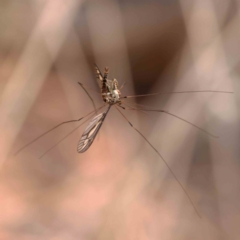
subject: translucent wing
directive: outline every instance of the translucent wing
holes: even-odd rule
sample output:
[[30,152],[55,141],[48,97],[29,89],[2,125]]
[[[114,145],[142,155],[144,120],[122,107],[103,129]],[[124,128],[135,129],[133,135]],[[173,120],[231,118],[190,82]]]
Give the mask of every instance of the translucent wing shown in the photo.
[[94,140],[98,132],[101,127],[106,115],[106,113],[102,113],[94,117],[91,121],[87,126],[84,132],[83,133],[81,138],[78,144],[77,150],[79,154],[84,152],[90,147]]

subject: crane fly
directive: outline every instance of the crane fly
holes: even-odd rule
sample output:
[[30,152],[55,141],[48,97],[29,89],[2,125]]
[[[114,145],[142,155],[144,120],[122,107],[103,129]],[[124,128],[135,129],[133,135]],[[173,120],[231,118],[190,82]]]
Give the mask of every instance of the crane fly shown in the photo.
[[[65,124],[75,122],[79,122],[84,119],[87,118],[86,120],[62,139],[44,153],[40,158],[41,158],[61,142],[78,128],[84,123],[88,121],[92,118],[85,129],[77,146],[77,153],[83,153],[89,149],[97,135],[108,113],[112,107],[115,107],[120,114],[129,124],[150,146],[158,155],[162,160],[172,175],[178,183],[188,198],[199,217],[201,217],[190,197],[187,192],[170,167],[164,158],[156,148],[152,144],[128,119],[124,114],[122,110],[127,110],[149,112],[158,112],[167,114],[178,119],[187,123],[201,131],[205,134],[215,138],[219,137],[214,135],[194,124],[174,114],[162,109],[156,109],[139,104],[126,102],[125,100],[129,98],[144,97],[153,96],[163,94],[172,94],[195,93],[232,93],[234,92],[220,91],[215,91],[209,90],[199,91],[165,92],[161,92],[149,94],[127,96],[121,97],[121,90],[125,83],[125,81],[119,89],[117,79],[108,79],[109,68],[105,67],[103,75],[100,70],[95,63],[96,78],[100,86],[100,94],[104,103],[101,107],[97,108],[96,107],[93,100],[91,96],[87,90],[96,91],[79,82],[78,83],[86,93],[92,102],[95,110],[78,119],[66,121],[59,124],[47,131],[42,134],[18,150],[15,154],[16,155],[31,144],[47,134],[53,130]],[[97,112],[106,106],[108,106],[107,110],[99,114]],[[91,115],[96,115],[94,117]]]

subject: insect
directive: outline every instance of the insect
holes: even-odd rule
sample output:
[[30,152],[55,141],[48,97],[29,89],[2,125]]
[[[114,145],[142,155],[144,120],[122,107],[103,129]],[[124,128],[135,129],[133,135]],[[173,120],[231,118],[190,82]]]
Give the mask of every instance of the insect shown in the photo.
[[[123,88],[124,84],[119,88],[117,79],[110,80],[108,77],[109,69],[105,67],[103,75],[100,70],[96,64],[95,65],[96,76],[100,86],[100,94],[104,103],[105,104],[96,109],[94,102],[90,95],[83,84],[79,82],[79,84],[87,94],[91,100],[94,106],[95,110],[80,118],[75,120],[66,121],[61,123],[42,134],[18,150],[15,154],[17,154],[34,142],[48,133],[64,124],[75,122],[79,122],[84,119],[87,118],[85,122],[78,126],[77,128],[90,119],[92,115],[97,113],[101,109],[107,106],[107,110],[95,116],[88,124],[81,137],[80,141],[78,142],[77,149],[77,153],[83,153],[89,149],[97,135],[103,123],[109,112],[112,107],[116,108],[120,114],[129,124],[135,131],[139,133],[141,137],[145,140],[164,162],[167,167],[171,173],[185,193],[192,205],[195,210],[200,218],[200,215],[197,210],[187,192],[175,175],[166,161],[160,153],[149,141],[126,117],[123,112],[124,110],[128,110],[150,112],[158,112],[167,114],[187,123],[201,131],[206,134],[212,137],[217,138],[217,136],[213,135],[205,130],[194,124],[176,115],[165,110],[152,108],[139,104],[126,102],[125,100],[128,98],[143,97],[165,94],[199,93],[204,92],[215,93],[231,93],[233,92],[205,90],[207,91],[194,91],[172,92],[168,92],[166,93],[162,92],[150,94],[127,96],[121,97],[121,89]],[[56,144],[44,153],[40,158],[42,157],[73,132],[76,128]],[[90,90],[93,90],[88,87]]]

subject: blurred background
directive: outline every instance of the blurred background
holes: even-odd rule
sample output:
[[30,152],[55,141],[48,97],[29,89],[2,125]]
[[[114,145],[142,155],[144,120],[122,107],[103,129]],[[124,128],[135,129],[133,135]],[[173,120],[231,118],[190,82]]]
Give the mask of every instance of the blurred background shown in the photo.
[[[118,0],[87,1],[81,0],[0,0],[0,129],[1,133],[0,144],[0,240],[20,239],[89,240],[153,240],[157,239],[168,240],[237,240],[240,236],[240,150],[239,122],[240,88],[240,0],[140,0],[136,1]],[[15,155],[16,151],[39,135],[63,121],[79,118],[94,110],[92,102],[77,82],[85,84],[99,92],[94,70],[95,61],[103,72],[105,65],[110,68],[109,79],[117,78],[120,85],[126,81],[121,96],[162,92],[201,90],[234,91],[234,94],[205,93],[171,94],[127,99],[125,103],[135,103],[166,110],[199,126],[220,138],[215,139],[186,123],[164,113],[125,111],[125,115],[162,155],[188,193],[201,216],[199,217],[187,197],[162,160],[140,135],[128,124],[114,108],[110,111],[96,140],[87,152],[79,155],[75,149],[87,122],[55,146],[62,139],[81,123],[72,123],[61,126]],[[97,93],[89,91],[97,108],[104,104]],[[48,149],[54,146],[47,154],[40,158]]]

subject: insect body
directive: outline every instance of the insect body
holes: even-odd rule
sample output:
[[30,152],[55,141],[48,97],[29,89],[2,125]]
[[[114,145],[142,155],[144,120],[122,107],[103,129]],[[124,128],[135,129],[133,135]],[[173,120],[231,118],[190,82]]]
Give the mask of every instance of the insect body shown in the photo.
[[104,73],[104,77],[102,78],[101,74],[97,67],[96,68],[97,74],[99,75],[98,78],[101,82],[101,90],[103,101],[109,104],[113,104],[111,105],[117,104],[115,103],[121,104],[120,96],[121,96],[120,90],[118,88],[118,81],[115,79],[111,80],[107,79],[109,69],[106,66]]
[[77,149],[78,153],[82,153],[84,152],[90,147],[94,140],[97,134],[100,129],[105,118],[112,105],[118,104],[117,105],[121,106],[121,98],[120,100],[121,93],[119,89],[118,88],[118,81],[115,79],[111,80],[107,79],[108,73],[108,68],[106,67],[104,71],[104,75],[102,78],[102,75],[100,71],[96,65],[95,67],[97,77],[100,81],[101,87],[101,93],[103,101],[109,105],[107,112],[103,113],[100,114],[93,118],[83,133],[81,138],[78,144]]
[[[187,123],[208,135],[212,137],[216,137],[205,130],[186,120],[176,115],[165,110],[159,109],[150,108],[143,105],[121,101],[123,99],[139,97],[144,97],[162,94],[167,94],[196,93],[207,92],[214,93],[212,92],[223,93],[233,93],[231,92],[206,90],[208,91],[193,91],[173,92],[165,93],[161,92],[157,93],[140,95],[128,96],[121,97],[120,89],[123,88],[118,89],[118,81],[115,79],[111,80],[107,79],[109,70],[105,68],[103,76],[96,64],[95,66],[96,76],[100,84],[100,93],[103,100],[105,104],[102,106],[96,109],[94,102],[90,95],[83,85],[84,84],[79,83],[80,85],[88,95],[92,102],[94,106],[95,110],[80,118],[75,120],[66,121],[61,123],[44,133],[39,136],[18,150],[15,154],[19,153],[21,151],[28,146],[51,131],[66,123],[78,122],[89,116],[92,118],[92,114],[96,114],[97,111],[108,105],[108,107],[106,111],[97,115],[90,121],[82,135],[77,147],[77,152],[80,153],[86,152],[93,142],[101,127],[111,107],[114,106],[117,110],[135,131],[139,133],[142,138],[149,144],[164,162],[171,173],[183,190],[191,203],[198,214],[200,216],[191,199],[184,188],[175,175],[164,158],[159,152],[148,140],[139,130],[134,127],[132,123],[128,120],[121,110],[145,111],[150,112],[158,112],[166,114],[176,118]],[[39,158],[41,158],[74,131],[75,129],[60,141],[52,147]],[[82,124],[78,126],[79,128]]]

